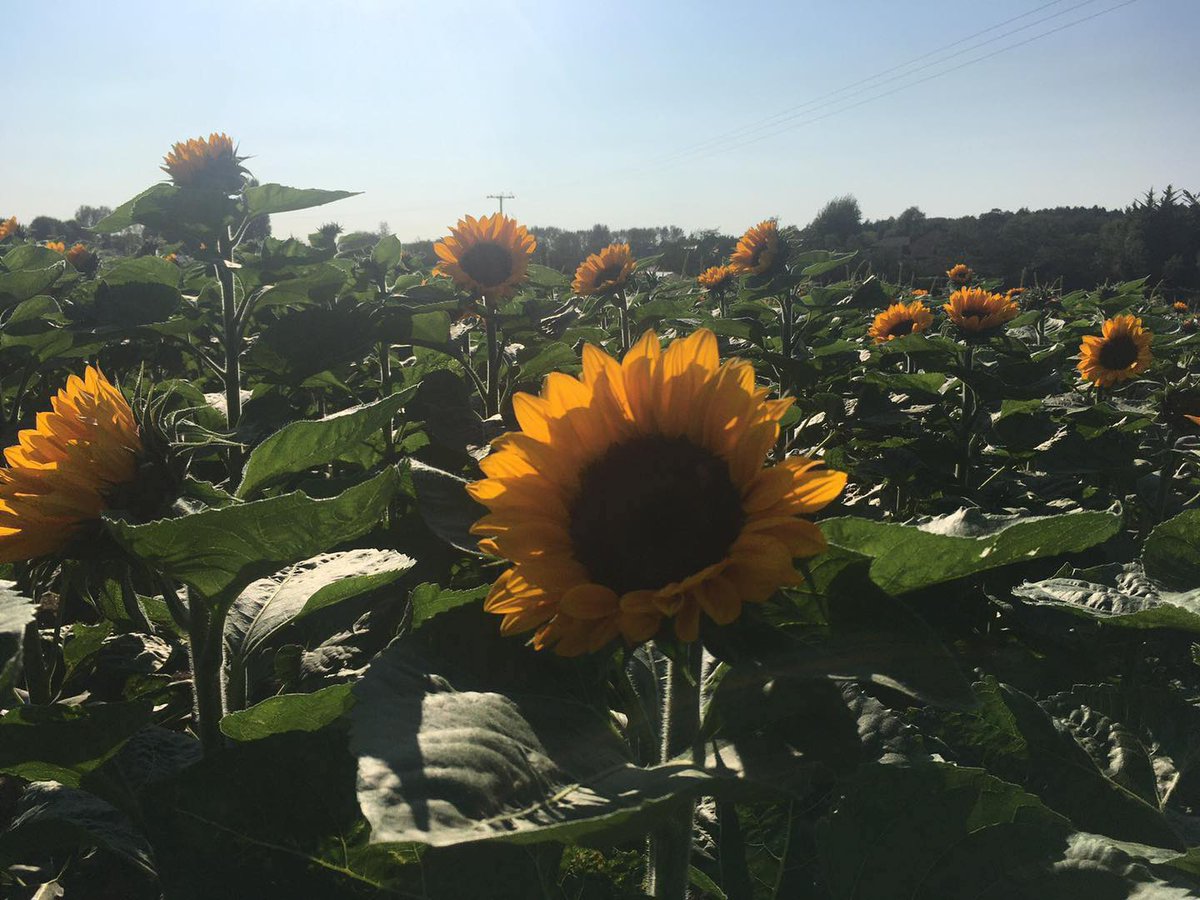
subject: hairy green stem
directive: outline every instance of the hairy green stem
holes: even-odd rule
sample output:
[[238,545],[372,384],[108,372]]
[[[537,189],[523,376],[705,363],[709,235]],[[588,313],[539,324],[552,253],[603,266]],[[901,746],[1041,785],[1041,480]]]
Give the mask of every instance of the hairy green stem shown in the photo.
[[219,724],[225,710],[222,680],[223,646],[223,617],[212,610],[207,601],[189,589],[188,606],[190,625],[189,637],[194,697],[195,728],[205,754],[218,750],[224,744]]
[[962,411],[962,436],[961,457],[956,475],[960,485],[964,490],[969,490],[972,464],[972,449],[974,438],[973,427],[977,412],[977,400],[974,392],[969,383],[969,376],[973,369],[973,361],[974,347],[968,343],[964,353],[961,397]]
[[485,413],[486,417],[494,416],[499,410],[499,403],[500,391],[499,386],[500,352],[499,339],[495,311],[490,308],[485,312],[486,346],[487,355],[486,380]]
[[[224,377],[227,422],[231,432],[235,431],[241,416],[240,371],[240,358],[242,347],[242,329],[238,319],[233,270],[227,265],[233,261],[233,243],[227,236],[218,241],[219,258],[215,265],[221,291],[224,332],[224,346],[225,354]],[[242,465],[242,449],[235,439],[228,449],[228,468],[232,482],[240,476]]]
[[623,291],[616,295],[615,300],[619,315],[620,335],[622,350],[623,352],[628,350],[632,344],[632,335],[628,307],[628,299]]

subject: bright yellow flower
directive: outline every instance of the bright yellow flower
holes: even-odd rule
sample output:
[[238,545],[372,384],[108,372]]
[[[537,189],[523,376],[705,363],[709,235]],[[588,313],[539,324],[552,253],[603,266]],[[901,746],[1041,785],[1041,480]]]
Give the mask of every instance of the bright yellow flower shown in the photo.
[[768,272],[780,262],[780,239],[777,220],[771,219],[762,222],[746,231],[739,241],[729,263],[737,274],[763,274]]
[[1019,314],[1019,308],[1015,301],[1008,297],[978,288],[965,288],[954,291],[950,296],[949,301],[943,307],[951,321],[963,331],[971,333],[982,333],[1001,327]]
[[913,297],[925,297],[929,295],[929,291],[925,289],[914,289],[910,291],[910,292]]
[[98,519],[107,506],[113,489],[134,480],[142,446],[133,414],[123,395],[95,368],[88,366],[83,378],[72,375],[51,402],[52,411],[38,413],[35,428],[19,431],[17,444],[3,451],[9,467],[0,468],[0,563],[28,560],[64,549],[85,523]]
[[66,252],[67,260],[78,270],[82,270],[88,268],[94,261],[95,257],[83,243],[76,243]]
[[55,241],[47,241],[44,246],[48,249],[64,255],[66,251],[66,249],[64,242]]
[[1151,346],[1152,334],[1143,327],[1141,319],[1131,315],[1121,315],[1104,321],[1101,336],[1089,335],[1084,337],[1080,346],[1081,359],[1077,366],[1083,378],[1092,382],[1099,387],[1105,388],[1140,375],[1150,367],[1152,361]]
[[16,233],[18,227],[17,218],[13,216],[6,220],[0,220],[0,242],[8,237]]
[[500,436],[481,465],[486,478],[467,487],[471,495],[490,510],[473,528],[484,551],[514,563],[494,584],[484,608],[503,617],[503,634],[535,631],[532,646],[570,656],[601,649],[619,636],[634,645],[654,637],[665,618],[673,618],[674,633],[685,642],[698,639],[701,612],[720,625],[737,619],[744,603],[765,602],[780,586],[800,583],[792,560],[821,553],[827,544],[818,526],[797,516],[815,513],[839,495],[847,476],[824,469],[819,461],[797,455],[763,468],[791,399],[767,400],[767,389],[757,387],[752,364],[742,360],[719,361],[716,335],[703,329],[661,351],[656,334],[647,331],[620,363],[592,344],[584,347],[582,377],[549,374],[539,396],[517,393],[512,404],[522,430]]
[[731,265],[712,266],[700,273],[697,277],[698,284],[707,291],[714,291],[724,289],[737,275],[736,271]]
[[952,283],[961,286],[967,284],[974,276],[974,271],[965,264],[961,263],[955,265],[945,273]]
[[868,332],[877,344],[884,343],[907,334],[925,332],[933,322],[932,312],[919,299],[908,304],[900,303],[893,304],[875,316],[873,323]]
[[1016,287],[1006,290],[1006,296],[1010,298],[1016,298],[1026,292],[1026,288],[1022,287]]
[[452,278],[460,288],[483,295],[487,300],[498,300],[512,293],[527,276],[529,261],[536,248],[536,241],[525,228],[509,217],[498,213],[477,219],[468,215],[451,228],[451,234],[433,247],[439,260],[434,272]]
[[636,263],[628,244],[617,244],[613,243],[596,254],[589,255],[576,270],[572,286],[574,293],[580,296],[596,295],[620,289],[634,272]]
[[1189,308],[1186,302],[1178,301],[1172,304],[1173,310],[1180,313],[1186,313]]
[[213,133],[207,138],[195,138],[174,144],[164,159],[162,170],[170,176],[174,184],[181,187],[218,189],[233,192],[242,187],[244,170],[232,139],[224,133]]

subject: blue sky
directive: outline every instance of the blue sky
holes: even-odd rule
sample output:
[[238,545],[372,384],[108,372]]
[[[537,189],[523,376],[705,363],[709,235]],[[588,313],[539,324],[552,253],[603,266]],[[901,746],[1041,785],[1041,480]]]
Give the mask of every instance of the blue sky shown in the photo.
[[[989,209],[1067,205],[1123,206],[1151,184],[1197,188],[1196,148],[1200,146],[1200,67],[1189,50],[1200,33],[1200,2],[1191,0],[1018,0],[741,0],[617,0],[587,4],[564,0],[323,0],[215,0],[176,4],[67,0],[53,5],[5,2],[0,47],[6,73],[0,117],[0,214],[69,216],[80,203],[116,205],[160,178],[157,166],[172,141],[220,129],[235,137],[260,181],[366,192],[326,208],[274,218],[276,235],[304,234],[331,218],[354,230],[387,221],[400,238],[437,237],[461,214],[493,211],[489,192],[512,191],[506,210],[528,224],[714,227],[735,233],[771,214],[803,225],[830,196],[853,192],[868,217],[890,216],[915,203],[931,215],[969,214]],[[1016,43],[1067,26],[1021,47]]]

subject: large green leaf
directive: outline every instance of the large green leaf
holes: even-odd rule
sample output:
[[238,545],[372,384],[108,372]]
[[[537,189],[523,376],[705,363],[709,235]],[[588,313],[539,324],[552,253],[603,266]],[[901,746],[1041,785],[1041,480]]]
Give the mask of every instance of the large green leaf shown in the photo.
[[478,587],[462,590],[449,590],[430,583],[423,583],[416,586],[411,593],[410,600],[412,607],[412,627],[416,628],[439,614],[459,607],[482,602],[490,590],[490,585],[482,585]]
[[231,658],[246,658],[260,650],[281,630],[297,619],[345,600],[382,587],[395,581],[414,565],[414,560],[396,551],[365,548],[324,554],[303,561],[250,584],[235,600],[226,618],[224,636],[227,652]]
[[964,537],[930,531],[929,526],[919,527],[854,518],[840,518],[823,521],[821,527],[830,543],[873,558],[870,571],[872,580],[890,593],[901,594],[1014,563],[1077,552],[1103,542],[1118,532],[1121,522],[1120,513],[1081,512],[1053,516],[1025,518],[978,537]]
[[695,791],[708,780],[703,771],[678,763],[643,769],[630,761],[625,747],[602,712],[555,692],[555,684],[525,695],[459,690],[445,678],[428,672],[410,641],[399,639],[378,656],[355,688],[356,704],[350,715],[352,724],[351,750],[358,758],[358,799],[375,841],[419,842],[439,846],[490,839],[515,842],[574,840],[658,810],[680,794]]
[[314,189],[302,189],[272,183],[247,187],[244,193],[247,216],[257,216],[306,209],[326,204],[356,195],[361,192]]
[[27,625],[33,620],[36,608],[32,602],[17,592],[15,582],[0,580],[0,696],[6,696],[20,670],[24,631]]
[[334,684],[308,694],[282,694],[267,699],[247,709],[231,713],[222,718],[220,728],[226,736],[241,742],[260,739],[287,732],[314,732],[330,724],[347,712],[354,703],[350,683]]
[[405,394],[395,394],[372,403],[347,409],[318,420],[302,420],[289,423],[255,447],[247,460],[242,480],[235,494],[242,499],[252,496],[266,486],[287,476],[306,471],[316,466],[343,461],[358,461],[366,454],[369,460],[376,451],[371,441],[385,430],[405,401]]
[[64,259],[48,267],[0,273],[0,310],[22,302],[42,293],[59,279],[66,271],[66,263]]
[[1104,838],[1075,831],[1067,820],[1046,808],[1035,796],[977,769],[928,762],[918,766],[870,765],[843,788],[832,813],[818,824],[818,849],[824,884],[832,900],[966,900],[1124,900],[1130,898],[1177,900],[1195,896],[1196,886],[1178,876],[1167,878]]
[[1200,588],[1200,509],[1191,509],[1183,512],[1171,519],[1156,526],[1147,539],[1143,551],[1143,562],[1148,575],[1171,591],[1190,591]]
[[419,511],[424,521],[435,534],[457,549],[470,553],[478,554],[478,538],[471,534],[470,527],[486,513],[486,509],[473,500],[466,492],[466,480],[413,459],[410,463],[410,472],[417,498]]
[[83,706],[23,706],[12,710],[0,718],[0,772],[17,776],[33,781],[54,781],[73,787],[79,787],[81,778],[111,758],[132,735],[150,720],[149,704],[137,703],[102,703]]
[[130,552],[212,600],[226,604],[252,582],[291,564],[367,533],[375,527],[396,492],[399,480],[395,469],[390,469],[329,499],[313,499],[301,492],[139,525],[106,519],[107,526],[120,543]]
[[1054,577],[1036,582],[1027,582],[1013,588],[1014,595],[1034,605],[1050,607],[1124,628],[1143,629],[1172,629],[1200,634],[1200,588],[1185,592],[1162,591],[1154,582],[1148,580],[1136,565],[1130,565],[1122,572],[1114,585],[1097,583],[1068,568]]
[[173,263],[155,256],[146,256],[124,260],[105,270],[95,296],[95,313],[102,323],[126,326],[141,325],[164,321],[176,312],[183,300],[178,288],[179,270]]

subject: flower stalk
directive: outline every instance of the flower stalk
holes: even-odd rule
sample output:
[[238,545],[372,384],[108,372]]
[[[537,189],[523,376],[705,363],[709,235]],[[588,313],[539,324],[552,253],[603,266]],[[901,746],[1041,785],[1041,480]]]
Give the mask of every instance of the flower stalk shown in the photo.
[[[219,257],[215,264],[221,292],[225,351],[224,380],[227,422],[231,432],[236,429],[241,415],[240,372],[240,361],[242,338],[242,327],[238,314],[235,292],[235,279],[230,265],[233,261],[233,241],[228,235],[218,239]],[[231,479],[236,481],[240,474],[242,466],[242,449],[235,439],[228,449],[227,463]]]
[[203,751],[208,755],[224,745],[219,723],[225,712],[222,681],[223,647],[223,616],[211,609],[207,601],[189,589],[188,593],[189,641],[193,682],[195,726]]

